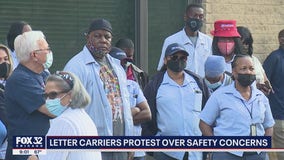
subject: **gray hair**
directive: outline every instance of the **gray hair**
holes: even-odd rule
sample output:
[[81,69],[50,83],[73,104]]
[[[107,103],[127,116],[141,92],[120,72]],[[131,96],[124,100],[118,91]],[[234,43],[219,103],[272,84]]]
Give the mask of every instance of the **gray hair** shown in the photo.
[[30,31],[28,32],[24,32],[24,33],[17,36],[14,42],[14,45],[17,58],[20,62],[24,62],[29,60],[30,54],[33,51],[38,49],[39,47],[38,41],[44,39],[45,39],[45,37],[42,31]]
[[[89,95],[84,87],[81,82],[79,78],[72,73],[71,72],[63,71],[62,72],[60,71],[59,73],[53,74],[48,77],[46,81],[47,82],[55,82],[57,87],[58,87],[65,92],[71,92],[71,100],[72,100],[68,106],[72,108],[83,108],[87,106],[90,103],[91,99]],[[63,78],[62,77],[63,74],[69,74],[67,75],[71,77],[73,83],[72,84]]]

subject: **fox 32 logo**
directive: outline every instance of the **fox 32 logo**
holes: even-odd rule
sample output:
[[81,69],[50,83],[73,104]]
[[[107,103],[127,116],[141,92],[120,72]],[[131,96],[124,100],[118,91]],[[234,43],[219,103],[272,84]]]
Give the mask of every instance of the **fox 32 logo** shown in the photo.
[[45,146],[45,137],[43,136],[14,136],[13,139],[13,144],[14,142],[13,148],[18,148],[18,149],[22,148],[26,149],[33,148],[33,149],[38,148],[44,148]]

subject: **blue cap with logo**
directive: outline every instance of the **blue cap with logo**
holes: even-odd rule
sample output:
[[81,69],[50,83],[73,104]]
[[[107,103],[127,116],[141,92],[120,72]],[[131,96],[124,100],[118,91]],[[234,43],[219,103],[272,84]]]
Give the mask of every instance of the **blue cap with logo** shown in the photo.
[[169,56],[174,54],[178,52],[181,52],[186,53],[184,54],[188,56],[189,55],[187,51],[185,49],[183,45],[177,43],[173,43],[173,44],[168,45],[168,47],[167,47],[165,52],[165,56]]

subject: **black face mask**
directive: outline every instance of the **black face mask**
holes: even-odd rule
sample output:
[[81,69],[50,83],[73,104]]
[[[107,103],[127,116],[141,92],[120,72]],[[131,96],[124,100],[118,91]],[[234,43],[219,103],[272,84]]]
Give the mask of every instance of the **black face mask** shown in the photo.
[[179,72],[184,70],[186,66],[186,61],[182,60],[179,59],[174,61],[174,60],[171,59],[167,61],[167,67],[174,72]]
[[238,75],[237,79],[241,86],[242,85],[244,87],[250,86],[256,79],[256,75],[250,74],[238,74]]
[[203,23],[201,20],[194,18],[189,18],[186,22],[187,26],[191,29],[190,30],[194,32],[198,30],[202,27]]
[[5,62],[4,62],[0,64],[0,78],[7,78],[9,74],[11,68],[10,64],[9,64]]

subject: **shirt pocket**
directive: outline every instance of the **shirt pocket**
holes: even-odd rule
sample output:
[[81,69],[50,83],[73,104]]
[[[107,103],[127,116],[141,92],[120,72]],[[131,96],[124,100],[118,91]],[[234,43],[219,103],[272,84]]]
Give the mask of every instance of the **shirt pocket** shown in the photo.
[[199,112],[201,112],[202,104],[202,92],[199,90],[195,90],[194,93],[193,103],[194,107],[193,110]]
[[256,102],[255,101],[256,106],[257,107],[253,108],[255,112],[254,117],[255,117],[254,120],[255,118],[255,123],[260,123],[260,124],[264,122],[265,116],[265,110],[266,112],[265,104],[259,100]]

